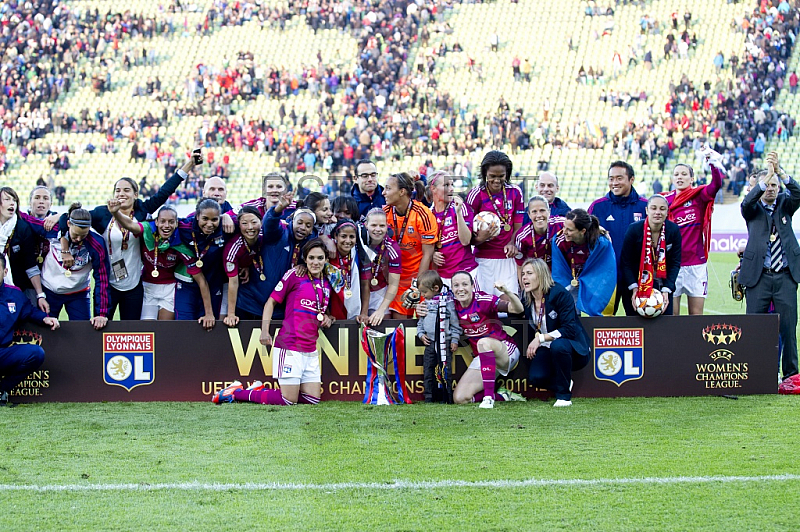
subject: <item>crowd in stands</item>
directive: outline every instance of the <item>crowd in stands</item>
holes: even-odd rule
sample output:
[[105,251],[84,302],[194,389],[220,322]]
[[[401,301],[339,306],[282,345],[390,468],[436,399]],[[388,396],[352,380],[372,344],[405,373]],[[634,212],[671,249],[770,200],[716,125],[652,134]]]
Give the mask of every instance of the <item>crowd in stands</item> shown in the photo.
[[[654,160],[663,171],[677,150],[697,154],[702,139],[708,138],[716,150],[722,154],[732,176],[746,173],[752,168],[752,159],[759,159],[763,156],[767,141],[776,134],[783,140],[794,133],[795,119],[773,107],[778,91],[793,80],[796,87],[796,73],[787,74],[787,65],[800,25],[796,3],[781,2],[789,9],[767,8],[764,3],[742,19],[746,32],[745,56],[741,61],[733,54],[725,64],[724,58],[719,68],[730,72],[731,78],[727,81],[718,76],[714,83],[707,80],[700,84],[684,75],[678,82],[670,84],[670,99],[664,104],[663,113],[655,113],[643,123],[631,122],[613,138],[618,155],[640,159],[645,164]],[[745,183],[732,180],[731,190],[738,193]],[[737,172],[740,167],[746,172]]]
[[[110,116],[107,111],[84,109],[77,117],[54,111],[47,105],[76,84],[89,84],[99,92],[112,87],[114,69],[157,63],[156,47],[146,45],[144,40],[178,31],[208,33],[220,27],[255,23],[263,27],[285,28],[286,22],[305,23],[315,31],[334,28],[358,39],[358,64],[351,72],[344,67],[338,51],[321,51],[296,71],[270,64],[246,50],[220,65],[198,64],[183,87],[165,87],[156,75],[133,89],[133,96],[180,102],[174,116],[192,115],[206,117],[196,140],[210,150],[253,151],[275,155],[279,166],[289,172],[326,173],[352,172],[353,162],[361,158],[396,159],[405,156],[444,155],[467,179],[469,153],[509,145],[511,153],[537,146],[601,149],[607,140],[607,130],[575,117],[555,118],[546,108],[543,121],[501,98],[496,107],[479,115],[465,96],[451,94],[437,86],[437,63],[450,52],[462,50],[458,42],[431,42],[431,33],[452,34],[453,29],[443,16],[452,2],[441,0],[423,3],[406,0],[290,3],[285,7],[215,1],[199,25],[191,28],[183,11],[196,10],[197,6],[170,4],[154,16],[75,9],[41,1],[4,3],[0,13],[4,24],[0,42],[4,45],[0,101],[0,172],[6,168],[6,146],[17,145],[23,158],[33,154],[48,154],[54,173],[68,168],[70,153],[131,151],[131,158],[162,166],[168,176],[175,165],[170,140],[159,135],[158,128],[169,122],[166,104],[162,116]],[[798,29],[797,2],[784,0],[772,7],[764,0],[752,13],[733,20],[731,26],[747,35],[746,57],[718,53],[713,62],[720,74],[715,84],[682,78],[673,88],[662,115],[656,105],[647,121],[629,124],[613,138],[618,153],[665,167],[677,148],[689,151],[695,137],[715,139],[717,148],[747,162],[763,152],[766,141],[774,135],[791,136],[795,120],[771,107],[784,84],[796,92],[798,75],[785,69]],[[671,54],[697,45],[690,12],[675,13],[665,22],[644,14],[640,20],[641,36],[666,34]],[[278,120],[244,119],[235,114],[238,100],[252,100],[261,95],[281,101]],[[75,146],[45,146],[35,142],[49,132],[103,133],[105,140],[97,147],[90,140]],[[652,63],[652,54],[638,37],[625,55],[615,51],[611,76],[616,77],[626,64]],[[642,91],[603,91],[601,101],[626,108],[649,97]],[[315,110],[298,112],[287,97],[304,92],[320,100]],[[531,61],[516,56],[511,65],[515,80],[531,81]],[[603,81],[608,74],[592,67],[579,69],[579,83]],[[588,3],[587,14],[613,17],[613,9]],[[213,174],[227,178],[231,168],[221,160],[211,166]],[[421,46],[415,60],[410,62],[410,48]],[[736,76],[732,82],[721,79],[727,71]],[[196,187],[186,192],[188,199],[197,196]]]

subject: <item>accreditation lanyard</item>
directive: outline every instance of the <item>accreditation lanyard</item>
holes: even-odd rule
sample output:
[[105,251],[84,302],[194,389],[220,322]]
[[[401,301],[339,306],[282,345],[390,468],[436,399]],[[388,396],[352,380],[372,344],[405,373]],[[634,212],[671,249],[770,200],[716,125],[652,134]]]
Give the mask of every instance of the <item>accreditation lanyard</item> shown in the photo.
[[393,223],[393,228],[396,234],[395,240],[397,241],[398,245],[402,245],[402,240],[405,235],[407,227],[411,217],[411,213],[414,201],[410,200],[406,213],[402,228],[398,234],[397,212],[395,206],[392,207]]

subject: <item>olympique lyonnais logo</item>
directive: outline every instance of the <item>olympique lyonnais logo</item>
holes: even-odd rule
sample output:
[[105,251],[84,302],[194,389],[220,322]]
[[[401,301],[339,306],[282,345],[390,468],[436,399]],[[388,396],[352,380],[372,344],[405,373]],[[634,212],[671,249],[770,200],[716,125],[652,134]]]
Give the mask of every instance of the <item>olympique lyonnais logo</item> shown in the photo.
[[616,328],[612,329],[594,329],[594,374],[596,379],[609,381],[615,383],[618,387],[628,381],[642,379],[644,372],[644,359],[643,328]]
[[103,377],[106,384],[120,386],[130,391],[137,386],[148,385],[154,381],[155,373],[154,333],[103,333],[104,348]]

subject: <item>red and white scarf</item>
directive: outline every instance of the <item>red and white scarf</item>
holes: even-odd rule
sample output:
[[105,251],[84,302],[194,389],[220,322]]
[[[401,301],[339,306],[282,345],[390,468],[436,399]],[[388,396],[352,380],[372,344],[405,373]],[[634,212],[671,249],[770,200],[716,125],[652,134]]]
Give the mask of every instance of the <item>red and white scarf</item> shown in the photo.
[[652,249],[652,237],[648,218],[646,218],[644,224],[644,235],[639,268],[640,276],[638,286],[638,297],[648,297],[652,294],[655,277],[666,279],[666,249],[665,224],[662,225],[657,247],[658,258],[654,277],[654,259]]

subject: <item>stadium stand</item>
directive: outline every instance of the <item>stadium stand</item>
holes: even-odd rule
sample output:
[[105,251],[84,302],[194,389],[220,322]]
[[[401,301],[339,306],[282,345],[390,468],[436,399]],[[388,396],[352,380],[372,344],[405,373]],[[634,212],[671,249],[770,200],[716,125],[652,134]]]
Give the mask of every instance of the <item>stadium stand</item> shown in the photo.
[[[3,182],[24,193],[40,178],[66,188],[66,201],[103,202],[112,176],[130,176],[151,186],[161,182],[192,144],[202,143],[215,161],[203,171],[227,177],[233,202],[259,196],[261,174],[279,169],[296,178],[306,173],[341,176],[351,161],[367,155],[377,160],[381,174],[401,169],[449,168],[463,176],[465,187],[484,150],[494,147],[512,152],[516,171],[528,177],[545,167],[562,177],[561,197],[580,205],[606,192],[605,175],[610,160],[625,158],[634,163],[643,191],[680,161],[695,165],[700,141],[719,133],[733,167],[738,143],[748,152],[763,132],[764,149],[795,149],[794,123],[800,104],[788,84],[798,58],[790,54],[797,30],[797,0],[736,2],[697,0],[625,2],[606,7],[579,0],[474,3],[445,1],[315,2],[225,2],[213,0],[165,5],[157,0],[133,0],[121,14],[100,0],[69,2],[5,2],[0,10],[3,31],[1,165]],[[203,177],[195,174],[176,200],[196,198]],[[716,104],[723,104],[728,114],[719,121]],[[786,160],[787,169],[795,173],[800,162]]]

